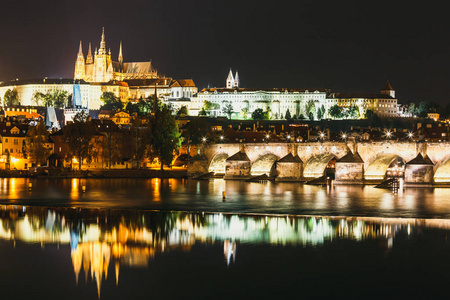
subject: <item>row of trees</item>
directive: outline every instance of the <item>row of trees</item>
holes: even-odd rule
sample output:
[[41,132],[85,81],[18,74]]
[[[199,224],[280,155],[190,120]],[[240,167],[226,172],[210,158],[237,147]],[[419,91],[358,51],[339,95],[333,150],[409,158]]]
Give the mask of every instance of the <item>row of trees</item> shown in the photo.
[[[59,90],[54,90],[46,93],[38,92],[34,93],[31,100],[35,105],[40,106],[54,106],[58,108],[63,108],[70,96],[67,91]],[[18,96],[18,93],[16,89],[8,89],[5,93],[3,99],[3,104],[7,106],[20,105],[20,100]]]
[[[100,132],[94,122],[89,119],[87,113],[83,111],[77,114],[72,122],[63,128],[64,141],[68,148],[67,158],[76,158],[80,169],[84,161],[90,162],[98,156],[105,162],[108,168],[126,158],[134,159],[139,168],[146,157],[151,161],[157,158],[161,165],[161,171],[164,165],[171,165],[171,164],[181,145],[181,134],[171,110],[165,106],[160,105],[154,114],[148,114],[146,118],[136,119],[129,130],[123,130],[115,126],[109,126],[107,130]],[[50,151],[45,145],[49,136],[43,121],[36,126],[29,128],[26,140],[26,154],[35,164],[42,165],[47,159]]]
[[[132,125],[129,131],[116,131],[104,132],[101,146],[102,150],[102,156],[109,167],[113,164],[119,162],[123,159],[123,154],[128,152],[135,161],[139,167],[146,157],[151,161],[158,159],[162,170],[164,165],[170,165],[181,146],[181,134],[175,119],[172,115],[172,111],[165,106],[160,106],[153,115],[148,115],[146,120],[137,119]],[[96,155],[95,146],[93,139],[96,134],[96,129],[87,118],[86,113],[78,113],[74,119],[74,122],[65,126],[64,131],[65,141],[69,147],[69,156],[77,158],[80,169],[83,160],[89,161]]]
[[360,117],[359,107],[355,105],[351,105],[350,107],[341,107],[336,104],[330,108],[329,113],[330,117],[337,119],[343,119],[341,118],[350,119],[356,119]]
[[66,104],[69,98],[69,94],[67,91],[59,90],[55,90],[45,93],[45,94],[41,92],[36,92],[33,94],[32,101],[35,105],[40,106],[53,106],[57,108],[63,108]]
[[[284,117],[277,113],[273,114],[268,106],[267,109],[258,108],[253,111],[250,117],[255,120],[265,120],[273,118],[278,119],[306,119],[306,117],[302,114],[292,116],[288,108]],[[321,119],[325,116],[326,112],[324,105],[320,107],[316,108],[316,104],[312,99],[305,104],[305,114],[309,120]],[[206,116],[211,114],[211,110],[216,110],[220,108],[219,104],[208,101],[204,101],[204,103],[199,113],[200,116]],[[231,117],[235,112],[231,102],[225,101],[222,107],[222,113],[227,115],[230,120]],[[248,115],[248,108],[243,108],[239,113],[239,118],[247,119]]]

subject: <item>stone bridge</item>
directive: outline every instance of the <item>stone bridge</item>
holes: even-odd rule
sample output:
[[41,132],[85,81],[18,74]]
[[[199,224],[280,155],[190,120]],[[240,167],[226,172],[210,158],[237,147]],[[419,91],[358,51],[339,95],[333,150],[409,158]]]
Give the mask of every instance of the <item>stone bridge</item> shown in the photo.
[[351,142],[318,142],[296,143],[229,143],[205,145],[199,147],[199,155],[192,158],[188,168],[188,173],[192,175],[213,172],[218,176],[222,175],[227,179],[244,179],[259,175],[266,174],[278,180],[307,180],[323,176],[329,170],[335,170],[336,182],[346,183],[370,181],[379,181],[386,178],[386,172],[396,164],[401,167],[406,181],[412,183],[450,182],[450,143],[425,143],[386,141],[378,142]]

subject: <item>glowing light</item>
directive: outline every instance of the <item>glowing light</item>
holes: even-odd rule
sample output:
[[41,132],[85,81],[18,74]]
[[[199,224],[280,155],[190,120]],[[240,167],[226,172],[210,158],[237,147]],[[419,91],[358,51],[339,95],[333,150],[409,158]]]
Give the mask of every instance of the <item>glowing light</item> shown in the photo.
[[224,136],[220,136],[220,140],[223,140],[224,138]]
[[267,139],[270,139],[268,138],[270,137],[268,133],[266,136]]
[[11,158],[11,162],[14,163],[18,162],[20,160],[18,158],[12,157]]
[[202,139],[202,142],[206,142],[207,140],[206,136],[205,138],[204,136]]

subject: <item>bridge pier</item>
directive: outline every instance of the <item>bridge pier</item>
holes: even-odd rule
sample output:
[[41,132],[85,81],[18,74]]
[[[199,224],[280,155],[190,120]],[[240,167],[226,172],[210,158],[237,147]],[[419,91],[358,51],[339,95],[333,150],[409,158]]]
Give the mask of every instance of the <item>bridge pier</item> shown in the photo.
[[209,172],[208,167],[209,169],[208,161],[205,155],[195,155],[189,159],[187,170],[187,173],[189,177],[191,177],[207,173]]
[[364,180],[364,162],[358,152],[350,152],[340,159],[336,161],[335,166],[335,184],[363,184]]
[[291,152],[276,162],[276,172],[277,176],[274,181],[300,181],[303,175],[303,163],[301,159],[300,159],[298,155],[293,156]]
[[405,185],[429,184],[433,184],[434,170],[434,164],[428,156],[423,157],[420,152],[415,158],[410,161],[406,163],[405,172]]
[[251,162],[246,153],[241,151],[240,151],[226,159],[226,167],[224,179],[231,180],[242,180],[251,178],[250,169],[251,171]]

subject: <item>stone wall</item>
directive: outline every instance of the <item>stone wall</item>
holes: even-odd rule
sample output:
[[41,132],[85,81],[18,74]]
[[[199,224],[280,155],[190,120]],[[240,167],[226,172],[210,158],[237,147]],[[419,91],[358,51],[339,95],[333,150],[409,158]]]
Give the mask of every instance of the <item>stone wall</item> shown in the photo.
[[362,163],[352,163],[336,162],[335,167],[335,183],[362,183],[364,178],[363,179],[364,173],[364,164]]
[[302,163],[300,162],[285,162],[283,163],[276,163],[276,179],[277,181],[288,180],[300,180],[302,177]]
[[250,178],[250,172],[251,162],[249,161],[236,161],[232,160],[234,161],[226,161],[226,173],[225,179],[241,179]]
[[405,172],[405,183],[432,183],[434,174],[433,169],[433,165],[406,165]]

